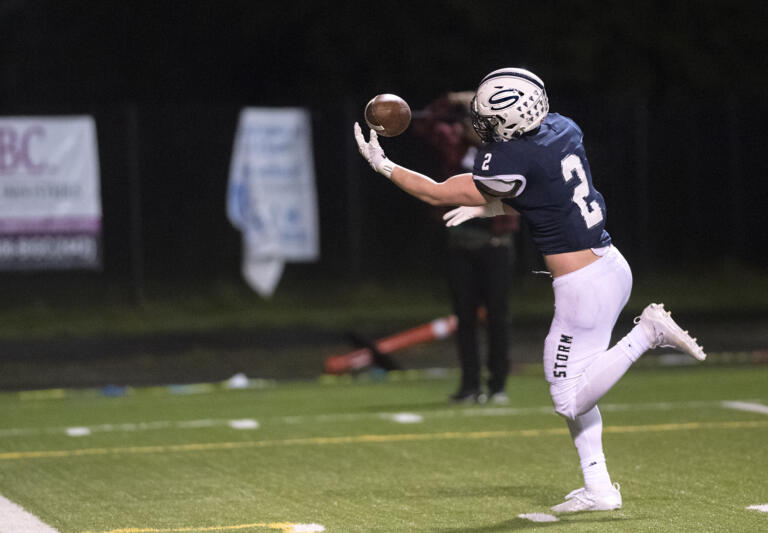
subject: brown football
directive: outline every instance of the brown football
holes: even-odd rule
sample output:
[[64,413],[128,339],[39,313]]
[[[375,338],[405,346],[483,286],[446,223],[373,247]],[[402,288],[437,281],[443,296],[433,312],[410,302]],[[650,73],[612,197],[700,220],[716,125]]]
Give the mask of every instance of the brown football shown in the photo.
[[409,106],[403,99],[396,95],[392,94],[379,94],[370,100],[365,108],[364,114],[367,125],[379,135],[387,137],[391,137],[399,135],[405,131],[409,125],[411,120],[411,111]]

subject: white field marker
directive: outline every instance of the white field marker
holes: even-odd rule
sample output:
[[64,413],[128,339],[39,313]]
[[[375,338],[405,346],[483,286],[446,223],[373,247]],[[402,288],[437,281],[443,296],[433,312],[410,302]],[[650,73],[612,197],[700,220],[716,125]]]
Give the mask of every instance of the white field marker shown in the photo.
[[529,520],[533,522],[556,522],[560,520],[553,515],[544,513],[527,513],[518,515],[517,517]]
[[746,507],[746,509],[751,510],[756,510],[756,511],[768,513],[768,504],[762,504],[760,505],[753,505]]
[[235,420],[230,420],[228,425],[233,429],[242,430],[251,430],[256,429],[260,426],[257,420],[251,419],[239,419]]
[[325,531],[324,525],[317,524],[311,523],[313,524],[294,524],[292,527],[292,533],[317,533]]
[[66,429],[66,434],[71,437],[76,437],[87,436],[91,434],[91,430],[87,427],[70,427]]
[[762,404],[756,403],[747,402],[731,401],[724,401],[720,404],[726,408],[745,411],[764,414],[768,414],[768,406]]
[[424,420],[423,416],[418,414],[412,413],[396,413],[391,415],[391,419],[395,422],[403,424],[407,424],[420,423]]
[[44,523],[37,517],[28,512],[17,504],[1,496],[0,497],[0,526],[2,526],[2,533],[60,533],[56,529]]

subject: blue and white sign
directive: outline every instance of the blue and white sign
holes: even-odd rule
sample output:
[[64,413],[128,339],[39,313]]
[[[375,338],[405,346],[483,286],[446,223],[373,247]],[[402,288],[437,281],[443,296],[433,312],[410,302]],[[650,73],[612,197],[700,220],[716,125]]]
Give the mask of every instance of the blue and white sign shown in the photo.
[[241,111],[233,148],[227,196],[227,213],[231,223],[243,232],[243,275],[250,285],[263,296],[271,296],[281,276],[285,261],[316,261],[319,256],[319,237],[310,116],[306,110],[297,108],[246,108]]

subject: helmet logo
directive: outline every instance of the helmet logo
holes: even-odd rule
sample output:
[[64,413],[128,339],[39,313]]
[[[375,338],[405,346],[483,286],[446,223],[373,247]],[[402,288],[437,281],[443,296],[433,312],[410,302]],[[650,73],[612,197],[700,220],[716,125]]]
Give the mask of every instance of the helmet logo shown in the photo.
[[502,90],[500,90],[491,95],[488,101],[491,106],[491,110],[496,111],[502,110],[515,104],[523,94],[518,89],[497,87]]

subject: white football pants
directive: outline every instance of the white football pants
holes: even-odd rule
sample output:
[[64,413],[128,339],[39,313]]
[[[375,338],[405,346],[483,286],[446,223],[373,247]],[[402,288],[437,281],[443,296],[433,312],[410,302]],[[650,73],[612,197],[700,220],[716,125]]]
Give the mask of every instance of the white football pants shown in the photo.
[[632,284],[631,270],[625,259],[615,247],[610,246],[598,260],[585,267],[554,279],[553,284],[555,303],[554,315],[544,348],[544,370],[550,385],[550,391],[557,412],[571,420],[591,410],[603,394],[612,387],[638,357],[627,351],[625,338],[608,351],[613,328],[630,295]]

